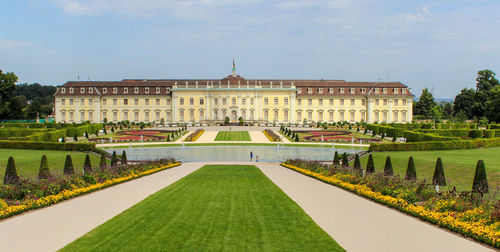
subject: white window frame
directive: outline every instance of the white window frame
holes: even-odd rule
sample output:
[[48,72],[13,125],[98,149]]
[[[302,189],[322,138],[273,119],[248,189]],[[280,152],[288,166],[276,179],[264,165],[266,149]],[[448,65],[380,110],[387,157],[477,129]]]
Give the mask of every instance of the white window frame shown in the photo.
[[123,91],[125,93],[123,94],[128,94],[128,89],[126,86]]

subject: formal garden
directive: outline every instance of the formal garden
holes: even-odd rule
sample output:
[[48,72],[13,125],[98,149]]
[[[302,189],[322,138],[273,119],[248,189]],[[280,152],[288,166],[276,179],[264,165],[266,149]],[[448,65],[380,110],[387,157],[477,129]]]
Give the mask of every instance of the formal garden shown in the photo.
[[365,144],[369,143],[390,142],[390,140],[379,137],[369,136],[363,134],[364,129],[364,124],[356,125],[354,129],[350,123],[349,126],[327,126],[330,125],[326,123],[324,124],[318,124],[316,129],[294,129],[284,125],[281,126],[280,133],[289,140],[293,142],[313,142],[348,143]]
[[250,135],[249,135],[248,131],[219,131],[215,139],[215,141],[251,141]]

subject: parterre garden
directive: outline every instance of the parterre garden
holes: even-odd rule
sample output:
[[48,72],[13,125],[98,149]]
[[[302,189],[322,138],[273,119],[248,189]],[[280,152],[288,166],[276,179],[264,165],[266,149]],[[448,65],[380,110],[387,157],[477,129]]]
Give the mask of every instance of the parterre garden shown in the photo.
[[248,131],[219,131],[215,139],[215,141],[251,141],[250,135],[249,135]]

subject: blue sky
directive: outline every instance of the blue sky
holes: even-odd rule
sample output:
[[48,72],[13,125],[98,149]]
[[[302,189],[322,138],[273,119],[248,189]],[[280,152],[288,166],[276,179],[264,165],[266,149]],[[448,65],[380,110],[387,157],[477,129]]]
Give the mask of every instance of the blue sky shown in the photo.
[[342,0],[322,1],[312,0],[278,1],[250,0],[246,1],[210,0],[56,0],[8,1],[4,0],[0,9],[0,69],[18,74],[20,82],[37,82],[49,85],[59,85],[80,75],[82,80],[120,80],[126,78],[221,78],[230,73],[233,57],[240,75],[246,78],[307,79],[341,79],[353,81],[374,81],[381,80],[400,81],[409,86],[418,95],[425,86],[432,89],[436,97],[454,97],[463,87],[474,87],[477,70],[488,69],[500,72],[500,0],[452,1]]

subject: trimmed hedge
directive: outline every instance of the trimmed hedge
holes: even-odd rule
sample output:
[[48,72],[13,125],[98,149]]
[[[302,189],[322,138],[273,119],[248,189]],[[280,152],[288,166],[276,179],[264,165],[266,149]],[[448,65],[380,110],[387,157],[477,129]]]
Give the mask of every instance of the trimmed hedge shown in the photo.
[[[414,131],[406,130],[405,128],[401,127],[398,128],[398,126],[393,124],[389,125],[367,124],[366,128],[372,131],[378,135],[384,134],[387,136],[392,137],[396,136],[397,137],[405,137],[407,140],[407,142],[412,142],[435,141],[446,141],[461,140],[461,137],[441,136],[434,133],[425,133]],[[424,125],[422,124],[416,124],[419,125]]]
[[466,149],[482,148],[487,147],[493,147],[500,146],[500,138],[486,138],[484,139],[467,140],[453,141],[433,141],[427,142],[405,143],[374,143],[370,144],[369,151],[416,151],[439,150]]
[[24,149],[47,150],[51,150],[74,151],[87,151],[98,152],[98,149],[96,149],[95,143],[56,143],[50,142],[28,141],[10,141],[0,140],[0,148],[11,149]]

